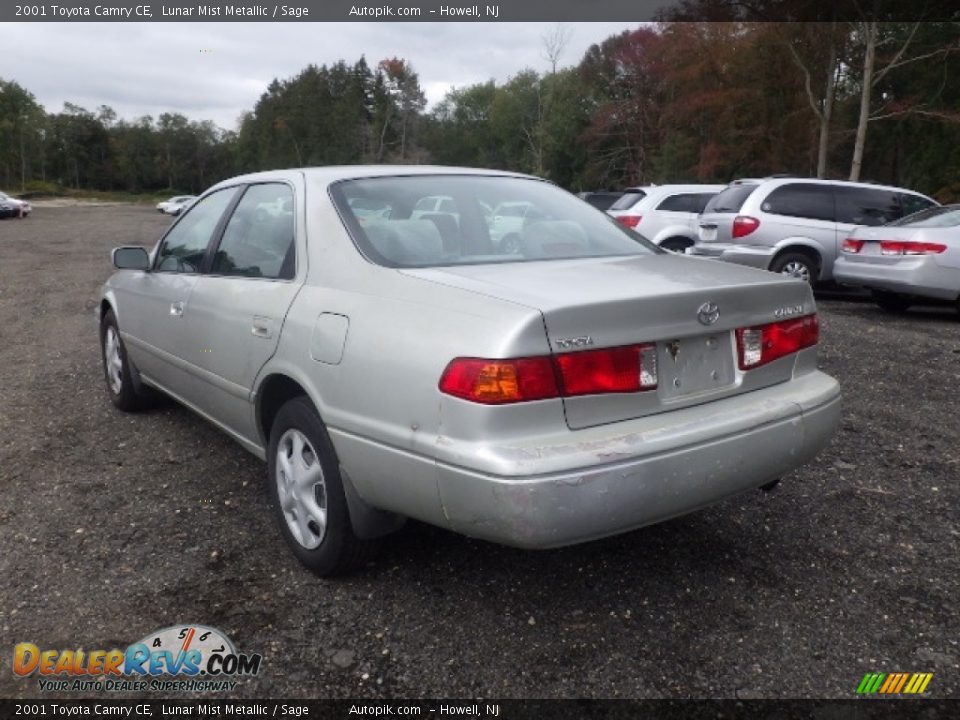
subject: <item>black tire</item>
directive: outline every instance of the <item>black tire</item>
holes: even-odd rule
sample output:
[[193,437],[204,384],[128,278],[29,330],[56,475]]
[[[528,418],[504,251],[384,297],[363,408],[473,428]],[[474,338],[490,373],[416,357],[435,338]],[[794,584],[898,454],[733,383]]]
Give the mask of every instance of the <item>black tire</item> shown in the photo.
[[803,279],[811,285],[816,285],[819,274],[819,268],[816,262],[810,255],[799,252],[788,252],[777,257],[771,265],[769,270],[773,272]]
[[686,249],[694,244],[692,241],[682,238],[668,238],[659,245],[662,249],[681,254],[684,254]]
[[[100,339],[101,355],[107,392],[114,405],[119,409],[126,412],[141,410],[149,406],[151,398],[151,394],[147,388],[139,387],[134,378],[135,371],[129,359],[123,342],[120,336],[117,322],[113,310],[108,310],[100,324]],[[118,375],[111,376],[111,370],[114,366],[108,363],[108,339],[112,331],[115,342],[120,364]]]
[[892,314],[901,314],[907,311],[913,304],[912,300],[909,296],[891,292],[874,290],[872,293],[873,299],[878,306],[885,311]]
[[520,236],[514,232],[506,236],[501,240],[500,247],[500,254],[515,254],[520,252]]
[[[267,489],[281,533],[299,561],[316,575],[325,577],[343,574],[368,561],[376,552],[380,542],[373,540],[360,540],[353,532],[336,453],[322,420],[308,398],[301,396],[289,401],[282,406],[272,424],[268,449]],[[322,472],[322,495],[326,513],[326,525],[321,534],[315,532],[316,522],[311,530],[310,541],[320,540],[316,547],[309,547],[293,534],[281,501],[278,480],[278,457],[282,441],[287,454],[288,431],[297,431],[305,437],[311,447],[304,447],[311,460],[318,461]],[[311,492],[320,506],[319,491],[315,487]]]

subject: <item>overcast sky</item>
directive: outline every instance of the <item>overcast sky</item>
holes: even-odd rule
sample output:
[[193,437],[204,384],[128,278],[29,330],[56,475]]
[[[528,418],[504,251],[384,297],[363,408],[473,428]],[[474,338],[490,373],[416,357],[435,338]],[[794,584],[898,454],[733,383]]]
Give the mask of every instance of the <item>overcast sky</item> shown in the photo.
[[[16,81],[34,94],[50,113],[61,110],[65,100],[92,110],[101,105],[111,106],[122,119],[177,111],[195,120],[212,120],[223,128],[235,129],[239,113],[251,109],[272,78],[293,76],[310,63],[327,65],[341,59],[352,63],[364,54],[372,67],[384,57],[402,57],[412,62],[431,105],[441,99],[448,89],[491,79],[502,82],[522,68],[547,69],[542,36],[557,26],[549,23],[163,23],[0,23],[0,78]],[[589,46],[638,23],[578,23],[565,25],[571,36],[560,65],[575,65]]]

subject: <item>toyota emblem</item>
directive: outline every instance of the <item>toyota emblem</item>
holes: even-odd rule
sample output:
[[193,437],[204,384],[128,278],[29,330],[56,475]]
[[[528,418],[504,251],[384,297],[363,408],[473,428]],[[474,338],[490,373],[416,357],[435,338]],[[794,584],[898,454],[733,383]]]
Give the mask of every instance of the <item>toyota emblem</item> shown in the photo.
[[697,317],[700,323],[704,325],[712,325],[719,319],[719,307],[714,303],[709,301],[702,304],[698,309]]

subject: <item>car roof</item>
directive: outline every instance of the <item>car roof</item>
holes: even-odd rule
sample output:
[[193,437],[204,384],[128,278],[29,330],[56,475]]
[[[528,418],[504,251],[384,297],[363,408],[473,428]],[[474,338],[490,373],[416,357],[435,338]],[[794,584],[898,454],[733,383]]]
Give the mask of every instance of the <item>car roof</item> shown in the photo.
[[330,184],[343,180],[382,177],[395,177],[425,175],[464,175],[510,177],[543,180],[534,176],[513,172],[473,168],[425,165],[350,165],[344,166],[309,167],[267,171],[233,177],[215,185],[212,189],[244,183],[284,180],[289,181],[301,176],[309,182],[325,184]]
[[[787,184],[797,183],[821,185],[875,189],[897,192],[905,192],[925,197],[923,193],[903,187],[865,182],[857,182],[816,178],[794,177],[777,177],[755,181],[755,184],[763,185],[770,188],[777,187]],[[750,184],[754,182],[748,180],[744,182],[735,182],[730,184]]]
[[703,193],[708,192],[717,193],[728,186],[721,184],[666,184],[652,187],[647,191],[649,195],[658,194],[656,195],[675,193]]

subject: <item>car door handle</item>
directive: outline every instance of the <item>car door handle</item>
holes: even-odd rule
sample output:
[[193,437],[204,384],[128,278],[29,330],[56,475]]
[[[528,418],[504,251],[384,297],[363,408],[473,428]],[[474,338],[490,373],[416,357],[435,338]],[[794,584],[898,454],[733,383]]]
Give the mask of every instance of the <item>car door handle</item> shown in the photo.
[[272,319],[267,317],[255,316],[252,324],[251,333],[256,337],[267,339],[272,337]]
[[184,310],[184,301],[176,301],[170,304],[170,315],[176,317],[182,317]]

